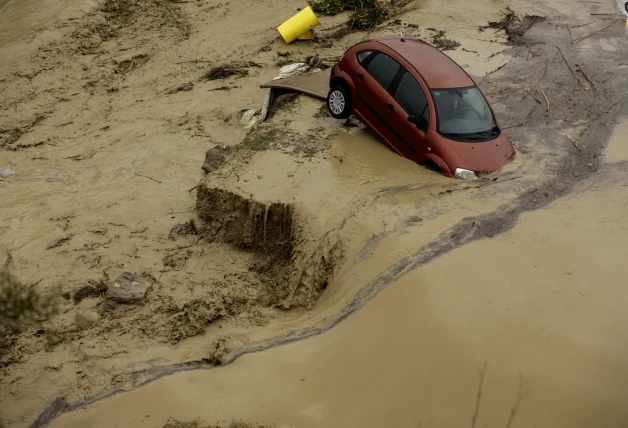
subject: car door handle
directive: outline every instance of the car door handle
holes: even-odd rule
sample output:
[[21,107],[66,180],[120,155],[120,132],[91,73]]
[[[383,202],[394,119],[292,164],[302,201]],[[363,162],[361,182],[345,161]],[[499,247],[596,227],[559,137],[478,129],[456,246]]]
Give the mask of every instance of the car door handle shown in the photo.
[[364,75],[360,73],[357,75],[359,80],[362,81],[364,81]]
[[391,104],[387,104],[387,106],[388,110],[392,112],[393,110],[394,112],[394,106]]

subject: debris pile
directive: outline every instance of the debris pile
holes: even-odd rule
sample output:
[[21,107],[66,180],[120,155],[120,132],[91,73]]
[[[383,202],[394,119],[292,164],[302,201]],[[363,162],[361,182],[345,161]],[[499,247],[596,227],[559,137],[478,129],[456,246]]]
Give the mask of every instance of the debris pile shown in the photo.
[[373,28],[380,24],[389,17],[389,9],[386,4],[377,0],[309,0],[309,4],[315,12],[325,15],[335,15],[344,11],[353,11],[349,24],[349,28],[353,28],[359,30],[368,30]]
[[261,67],[261,65],[253,61],[249,61],[245,63],[231,63],[213,67],[205,74],[204,79],[208,81],[213,80],[218,80],[233,76],[238,77],[243,77],[248,75],[248,68],[253,67]]
[[458,42],[445,37],[446,31],[439,31],[434,35],[432,37],[432,41],[434,46],[441,51],[452,50],[462,45]]
[[502,12],[504,18],[499,21],[489,22],[487,26],[482,26],[478,28],[482,31],[489,29],[503,30],[507,35],[509,41],[513,43],[521,43],[524,35],[534,24],[544,19],[543,17],[535,15],[526,15],[522,17],[518,16],[512,9],[508,8]]

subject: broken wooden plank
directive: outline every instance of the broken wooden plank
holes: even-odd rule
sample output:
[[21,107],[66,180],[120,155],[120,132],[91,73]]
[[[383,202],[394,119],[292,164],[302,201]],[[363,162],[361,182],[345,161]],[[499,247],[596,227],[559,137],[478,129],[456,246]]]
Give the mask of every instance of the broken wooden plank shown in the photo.
[[329,87],[330,69],[327,70],[290,77],[282,79],[277,79],[260,85],[261,88],[268,88],[288,90],[302,93],[321,99],[325,100],[329,91]]

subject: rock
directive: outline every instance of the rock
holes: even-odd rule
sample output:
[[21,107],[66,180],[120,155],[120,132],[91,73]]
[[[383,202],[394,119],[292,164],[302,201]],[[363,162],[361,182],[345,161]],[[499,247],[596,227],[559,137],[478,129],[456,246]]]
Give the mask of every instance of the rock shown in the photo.
[[194,84],[192,82],[188,82],[179,86],[175,91],[175,92],[184,91],[189,91],[193,89],[194,88]]
[[14,172],[11,170],[7,168],[4,168],[0,169],[0,177],[5,178],[10,177],[8,176],[14,175]]
[[81,329],[86,329],[90,327],[100,319],[100,315],[92,310],[81,310],[76,312],[75,318],[75,322],[77,326]]
[[216,146],[206,152],[205,160],[202,166],[202,168],[205,172],[210,173],[219,169],[221,165],[225,162],[227,155],[230,153],[231,149],[227,147]]
[[142,301],[145,297],[151,285],[147,284],[145,280],[137,277],[130,273],[126,272],[121,274],[108,289],[106,293],[106,298],[122,303],[136,303]]

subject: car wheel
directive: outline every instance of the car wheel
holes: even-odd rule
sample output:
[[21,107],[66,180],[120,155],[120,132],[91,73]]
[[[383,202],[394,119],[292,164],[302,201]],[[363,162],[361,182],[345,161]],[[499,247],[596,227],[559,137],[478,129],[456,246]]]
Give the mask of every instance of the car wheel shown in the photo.
[[335,86],[330,89],[327,98],[327,107],[332,117],[339,119],[346,119],[352,114],[350,96],[347,90],[342,86]]

